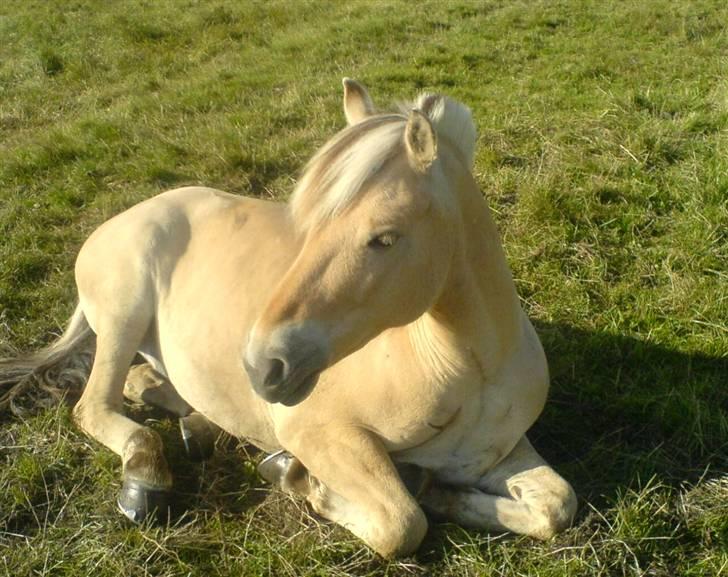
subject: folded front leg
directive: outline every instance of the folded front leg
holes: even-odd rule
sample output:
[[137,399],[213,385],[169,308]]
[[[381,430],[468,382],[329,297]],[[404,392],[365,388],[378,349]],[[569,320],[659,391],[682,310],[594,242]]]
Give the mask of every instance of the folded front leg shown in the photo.
[[384,557],[407,555],[418,547],[427,530],[427,522],[423,512],[405,486],[391,460],[378,438],[370,432],[353,428],[331,428],[324,430],[298,431],[288,439],[281,439],[286,447],[298,459],[289,463],[282,472],[281,486],[306,497],[316,512],[348,529]]
[[434,483],[422,497],[421,502],[427,511],[467,527],[496,531],[509,531],[542,539],[547,539],[571,525],[576,509],[577,501],[572,487],[548,465],[533,448],[524,436],[511,453],[493,469],[483,476],[475,487],[450,487]]

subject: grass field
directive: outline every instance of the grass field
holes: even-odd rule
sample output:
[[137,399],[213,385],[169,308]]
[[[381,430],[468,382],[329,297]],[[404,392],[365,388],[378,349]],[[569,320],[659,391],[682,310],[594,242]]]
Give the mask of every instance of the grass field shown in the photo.
[[186,462],[173,423],[147,410],[134,409],[139,418],[152,418],[166,439],[185,516],[169,528],[132,527],[114,510],[120,471],[118,459],[73,428],[66,404],[31,411],[23,418],[0,416],[0,576],[262,575],[715,576],[728,573],[728,33],[728,7],[724,1],[386,2],[262,2],[7,0],[0,4],[0,348],[39,348],[59,332],[75,305],[72,263],[83,239],[106,218],[169,187],[199,183],[243,194],[286,199],[305,160],[343,124],[340,79],[348,75],[365,82],[378,103],[411,98],[421,90],[445,92],[469,104],[481,132],[474,172],[496,216],[524,306],[536,323],[549,357],[553,380],[550,403],[530,434],[535,446],[572,482],[581,500],[575,527],[549,542],[480,533],[434,524],[416,557],[384,563],[343,530],[311,517],[301,504],[269,490],[255,474],[255,456],[233,440],[222,440],[214,458],[203,466]]

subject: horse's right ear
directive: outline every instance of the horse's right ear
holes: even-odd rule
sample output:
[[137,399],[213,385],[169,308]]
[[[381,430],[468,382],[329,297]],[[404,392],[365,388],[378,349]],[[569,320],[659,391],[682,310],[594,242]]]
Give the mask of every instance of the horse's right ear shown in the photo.
[[343,78],[344,94],[344,110],[347,122],[350,126],[355,124],[374,114],[375,110],[371,99],[365,87],[357,81],[350,78]]
[[423,173],[427,171],[436,158],[437,152],[437,139],[435,131],[428,117],[416,108],[410,111],[405,130],[405,143],[408,156],[411,166],[416,170]]

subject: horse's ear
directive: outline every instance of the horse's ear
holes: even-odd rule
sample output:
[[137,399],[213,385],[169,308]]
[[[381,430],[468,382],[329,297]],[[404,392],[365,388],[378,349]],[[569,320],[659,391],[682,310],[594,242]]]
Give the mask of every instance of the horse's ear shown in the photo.
[[405,131],[405,141],[408,157],[413,168],[421,172],[425,172],[435,160],[437,152],[437,144],[436,135],[432,125],[427,116],[418,110],[414,109],[410,111]]
[[357,81],[350,78],[343,78],[344,94],[344,110],[348,125],[353,125],[374,114],[375,109],[371,99],[365,87]]

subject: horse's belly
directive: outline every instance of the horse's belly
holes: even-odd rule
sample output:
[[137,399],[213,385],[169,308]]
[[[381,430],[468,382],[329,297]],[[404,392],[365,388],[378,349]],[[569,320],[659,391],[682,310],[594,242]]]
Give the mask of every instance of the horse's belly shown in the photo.
[[[297,246],[283,205],[203,190],[197,203],[187,208],[188,242],[174,259],[160,259],[160,272],[156,274],[156,343],[158,355],[171,381],[184,400],[214,423],[232,435],[246,439],[266,450],[279,449],[265,403],[252,390],[243,367],[242,354],[249,331],[268,298],[269,293],[286,271],[296,253]],[[185,236],[182,226],[178,236]]]
[[168,368],[170,378],[181,397],[198,412],[232,436],[247,440],[261,449],[270,452],[281,448],[275,436],[269,414],[264,403],[252,390],[244,376],[231,369],[226,370],[224,359],[220,359],[214,370],[205,369],[202,364],[196,365],[193,355],[189,357],[186,350],[171,359]]

